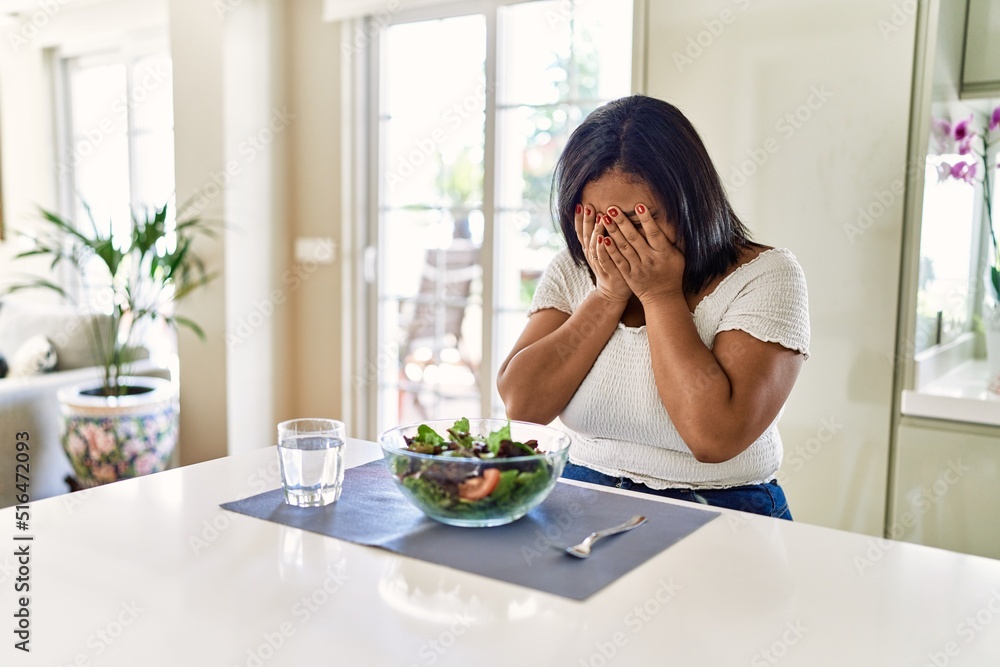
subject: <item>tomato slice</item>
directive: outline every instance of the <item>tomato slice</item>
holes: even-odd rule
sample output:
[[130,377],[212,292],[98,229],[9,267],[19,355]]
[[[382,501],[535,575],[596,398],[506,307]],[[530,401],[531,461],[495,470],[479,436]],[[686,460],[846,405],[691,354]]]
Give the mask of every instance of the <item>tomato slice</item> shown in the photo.
[[459,495],[462,499],[469,500],[479,500],[484,498],[494,491],[500,479],[500,471],[495,468],[489,468],[484,470],[481,476],[474,477],[459,484]]

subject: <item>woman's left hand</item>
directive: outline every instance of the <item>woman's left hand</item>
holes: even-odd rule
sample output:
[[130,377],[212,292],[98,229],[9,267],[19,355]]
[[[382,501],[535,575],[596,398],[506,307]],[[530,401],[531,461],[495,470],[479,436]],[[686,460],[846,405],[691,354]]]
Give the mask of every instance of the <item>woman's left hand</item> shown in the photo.
[[608,207],[607,214],[602,219],[612,243],[607,247],[608,253],[634,294],[644,303],[665,296],[683,294],[682,281],[685,265],[684,255],[676,245],[675,231],[670,225],[654,220],[647,206],[638,202],[634,208],[640,224],[636,225],[616,206]]

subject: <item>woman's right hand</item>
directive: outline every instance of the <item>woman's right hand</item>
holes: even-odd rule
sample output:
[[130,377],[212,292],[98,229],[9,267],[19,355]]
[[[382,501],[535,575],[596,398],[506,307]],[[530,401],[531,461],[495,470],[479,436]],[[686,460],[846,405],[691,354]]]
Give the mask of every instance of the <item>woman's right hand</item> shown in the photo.
[[596,278],[596,288],[599,294],[610,301],[625,303],[631,297],[632,292],[607,250],[606,243],[608,239],[603,235],[604,225],[597,223],[598,215],[594,206],[590,204],[577,204],[574,217],[576,233],[588,263]]

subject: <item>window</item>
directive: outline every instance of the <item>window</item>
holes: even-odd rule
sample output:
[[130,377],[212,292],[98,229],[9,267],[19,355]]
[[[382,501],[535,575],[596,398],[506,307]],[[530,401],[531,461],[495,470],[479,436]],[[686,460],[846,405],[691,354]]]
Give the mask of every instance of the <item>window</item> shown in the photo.
[[972,312],[970,288],[977,264],[974,260],[979,226],[974,224],[975,191],[966,183],[949,178],[941,179],[940,172],[961,159],[959,155],[943,154],[928,157],[925,173],[924,214],[918,275],[918,292],[915,352],[919,352],[932,346],[954,340],[959,334],[970,330]]
[[513,3],[485,3],[491,10],[423,20],[401,20],[383,29],[377,54],[378,83],[374,97],[379,119],[374,135],[377,175],[372,191],[378,216],[371,231],[377,247],[375,342],[369,361],[375,430],[429,418],[504,414],[493,378],[523,327],[534,288],[545,267],[564,242],[549,213],[549,192],[553,167],[570,133],[595,107],[631,92],[632,1],[574,2],[556,0]]
[[[106,232],[109,225],[120,246],[128,239],[132,212],[142,215],[143,210],[170,204],[170,214],[174,212],[174,152],[171,60],[164,50],[142,51],[126,48],[110,53],[64,57],[60,61],[63,107],[63,140],[58,162],[64,210],[71,211],[76,224],[89,229],[88,206],[96,225]],[[97,302],[91,304],[95,310],[102,310]]]
[[932,133],[925,167],[916,324],[914,352],[918,353],[937,345],[945,344],[972,330],[974,319],[982,313],[986,274],[991,263],[987,208],[984,198],[986,164],[991,161],[995,172],[996,156],[987,150],[989,110],[995,106],[980,102],[936,104],[932,114]]
[[134,56],[116,55],[67,58],[63,62],[67,109],[67,146],[59,166],[79,220],[85,215],[81,200],[89,204],[99,225],[113,220],[116,226],[128,227],[130,206],[160,206],[171,198],[174,189],[172,75],[170,58],[166,54]]

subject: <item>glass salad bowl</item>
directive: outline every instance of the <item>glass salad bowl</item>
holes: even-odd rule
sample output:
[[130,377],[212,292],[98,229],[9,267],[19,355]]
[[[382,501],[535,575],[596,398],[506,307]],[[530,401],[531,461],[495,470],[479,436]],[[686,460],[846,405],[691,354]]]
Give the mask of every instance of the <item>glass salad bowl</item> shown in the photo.
[[403,495],[429,517],[445,524],[467,527],[483,527],[503,525],[519,519],[544,500],[554,487],[566,463],[570,441],[568,434],[554,428],[531,423],[496,419],[441,419],[396,427],[381,434],[379,440],[387,466]]

